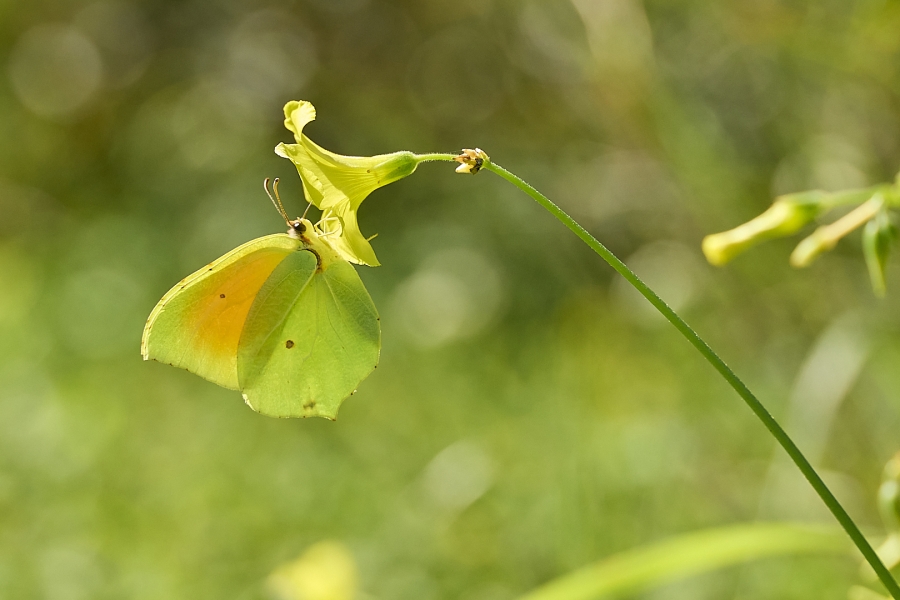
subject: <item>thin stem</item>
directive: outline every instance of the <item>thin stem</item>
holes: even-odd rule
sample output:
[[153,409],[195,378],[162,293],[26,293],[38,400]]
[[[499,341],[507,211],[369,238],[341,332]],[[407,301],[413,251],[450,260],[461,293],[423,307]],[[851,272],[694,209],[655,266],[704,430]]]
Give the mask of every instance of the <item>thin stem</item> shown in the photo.
[[428,153],[424,154],[420,154],[416,155],[416,159],[420,162],[443,161],[455,161],[457,155],[453,154],[441,153]]
[[483,167],[502,177],[533,198],[581,239],[641,293],[700,353],[720,374],[739,395],[788,454],[850,537],[895,600],[900,600],[900,588],[855,523],[790,437],[756,397],[738,377],[692,328],[629,268],[609,250],[566,213],[546,197],[522,179],[496,164],[486,160]]

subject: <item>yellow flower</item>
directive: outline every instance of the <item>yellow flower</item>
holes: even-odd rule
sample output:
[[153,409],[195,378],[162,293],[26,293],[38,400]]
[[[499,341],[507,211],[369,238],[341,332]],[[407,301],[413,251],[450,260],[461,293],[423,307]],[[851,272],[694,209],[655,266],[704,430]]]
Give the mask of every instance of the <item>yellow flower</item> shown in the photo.
[[323,211],[321,227],[329,235],[328,240],[343,258],[354,263],[375,266],[380,265],[367,238],[361,234],[357,221],[357,212],[362,201],[376,189],[412,174],[420,161],[415,154],[405,151],[368,157],[344,156],[327,151],[310,140],[302,131],[304,126],[315,119],[316,113],[312,104],[305,101],[291,101],[284,106],[285,126],[294,133],[296,144],[280,144],[274,149],[277,154],[292,161],[298,169],[307,201]]

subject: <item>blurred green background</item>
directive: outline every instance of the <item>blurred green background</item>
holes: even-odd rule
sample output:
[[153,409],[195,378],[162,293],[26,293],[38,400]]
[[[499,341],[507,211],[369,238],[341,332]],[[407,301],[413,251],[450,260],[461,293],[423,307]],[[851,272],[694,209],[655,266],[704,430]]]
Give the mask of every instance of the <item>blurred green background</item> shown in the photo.
[[[720,270],[706,266],[698,247],[703,235],[735,226],[765,209],[775,194],[817,187],[833,190],[890,180],[900,164],[900,4],[883,0],[753,0],[725,4],[682,0],[424,0],[170,1],[0,0],[0,598],[265,599],[265,577],[320,539],[340,540],[353,552],[366,598],[505,600],[608,554],[695,529],[762,518],[833,522],[750,413],[700,357],[602,262],[531,200],[492,175],[458,176],[448,164],[424,164],[414,176],[375,192],[363,206],[360,220],[384,267],[359,269],[382,315],[384,343],[380,367],[343,406],[339,421],[268,419],[249,410],[238,395],[178,370],[139,359],[141,328],[154,303],[180,278],[246,240],[285,229],[262,190],[262,178],[279,176],[290,213],[303,212],[302,194],[294,167],[271,151],[288,137],[280,110],[287,99],[311,99],[320,115],[307,131],[320,145],[344,154],[444,151],[477,146],[548,194],[629,263],[699,330],[783,421],[866,531],[880,532],[874,497],[883,463],[900,447],[900,272],[890,270],[888,299],[874,301],[855,236],[803,272],[787,267],[792,241],[771,242]],[[852,559],[772,559],[671,585],[645,598],[843,599],[858,570]]]

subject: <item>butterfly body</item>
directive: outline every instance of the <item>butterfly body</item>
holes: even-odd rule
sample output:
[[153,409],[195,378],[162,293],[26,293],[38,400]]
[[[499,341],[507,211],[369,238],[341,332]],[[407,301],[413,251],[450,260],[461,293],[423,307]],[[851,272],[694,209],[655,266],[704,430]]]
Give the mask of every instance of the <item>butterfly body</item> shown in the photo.
[[182,280],[161,299],[150,315],[142,339],[142,356],[188,370],[224,387],[241,391],[246,403],[259,413],[279,417],[318,416],[334,419],[341,403],[377,365],[380,349],[380,323],[376,309],[352,265],[337,254],[319,228],[306,219],[289,220],[289,233],[266,236],[250,241]]

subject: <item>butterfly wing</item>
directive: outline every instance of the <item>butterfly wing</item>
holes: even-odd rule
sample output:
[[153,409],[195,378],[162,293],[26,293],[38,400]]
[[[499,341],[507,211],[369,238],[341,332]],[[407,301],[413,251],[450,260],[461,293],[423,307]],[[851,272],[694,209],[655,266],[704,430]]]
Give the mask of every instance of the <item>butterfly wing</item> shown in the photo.
[[301,242],[285,234],[276,234],[253,240],[239,247],[184,279],[171,289],[154,308],[144,329],[142,341],[142,354],[145,360],[152,359],[185,369],[219,385],[232,389],[239,389],[237,362],[239,340],[247,317],[256,295],[275,269],[301,246]]
[[380,349],[380,322],[375,306],[353,267],[345,261],[332,262],[324,271],[317,271],[317,261],[314,253],[300,251],[289,256],[277,266],[260,290],[247,318],[238,353],[238,372],[240,388],[248,405],[260,413],[276,417],[317,416],[334,419],[343,400],[354,392],[357,386],[377,365]]

